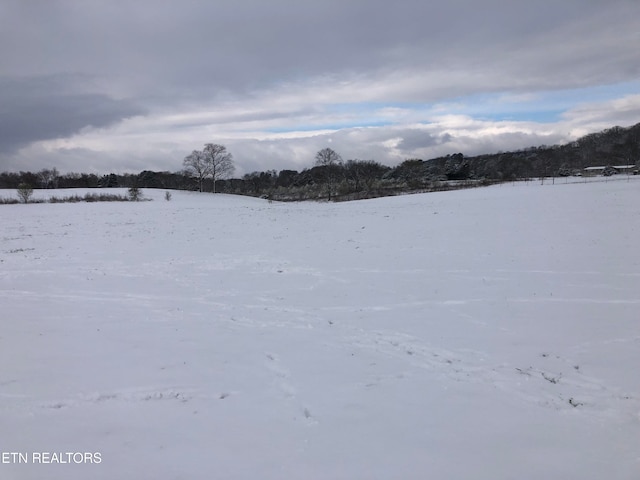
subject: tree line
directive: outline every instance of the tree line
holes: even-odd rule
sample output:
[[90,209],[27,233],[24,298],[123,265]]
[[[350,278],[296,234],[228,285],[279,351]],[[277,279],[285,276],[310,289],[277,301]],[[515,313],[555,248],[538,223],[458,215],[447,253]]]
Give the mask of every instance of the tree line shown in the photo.
[[503,181],[577,175],[587,166],[637,164],[640,158],[640,123],[630,128],[615,127],[583,137],[571,144],[531,147],[514,151],[466,157],[460,152],[428,160],[415,158],[406,160],[393,168],[372,160],[350,159],[344,161],[338,152],[326,147],[316,153],[313,165],[300,171],[287,169],[250,172],[239,178],[231,177],[235,171],[232,154],[222,145],[208,143],[202,150],[195,150],[183,159],[181,170],[173,172],[144,170],[137,174],[115,174],[99,175],[82,173],[60,174],[55,167],[37,172],[0,172],[0,188],[11,189],[23,184],[39,188],[67,188],[126,187],[194,190],[258,196],[279,200],[329,199],[338,200],[388,195],[410,191],[429,191],[474,186]]

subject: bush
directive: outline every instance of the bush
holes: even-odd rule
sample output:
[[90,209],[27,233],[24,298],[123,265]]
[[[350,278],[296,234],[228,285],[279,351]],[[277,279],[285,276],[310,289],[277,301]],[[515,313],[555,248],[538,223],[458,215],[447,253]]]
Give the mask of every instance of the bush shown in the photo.
[[77,195],[72,195],[74,196],[69,196],[61,198],[53,196],[48,199],[49,203],[73,203],[83,201],[82,197],[81,197]]
[[137,201],[141,200],[142,196],[142,192],[137,186],[133,186],[128,189],[128,194],[129,200],[133,201]]
[[[86,193],[84,196],[76,195],[61,197],[52,196],[47,200],[37,199],[39,200],[29,200],[30,194],[26,197],[29,203],[67,203],[90,202],[103,202],[122,201],[126,202],[131,200],[130,196],[102,193]],[[14,198],[0,198],[0,204],[8,204],[27,203],[21,195],[20,201]],[[24,190],[23,194],[27,196],[27,190]],[[138,199],[139,201],[143,195],[139,194]]]
[[91,193],[87,193],[77,201],[94,202],[99,202],[122,201],[128,201],[131,199],[128,197],[123,195],[100,193],[101,194]]
[[20,183],[22,184],[18,185],[17,193],[19,201],[23,203],[28,203],[30,199],[33,194],[33,188],[29,185],[25,183]]

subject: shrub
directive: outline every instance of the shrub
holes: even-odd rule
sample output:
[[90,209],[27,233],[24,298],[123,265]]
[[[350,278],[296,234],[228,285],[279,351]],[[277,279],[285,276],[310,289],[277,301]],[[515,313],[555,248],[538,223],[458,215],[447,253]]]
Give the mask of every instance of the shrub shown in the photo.
[[25,183],[20,183],[22,184],[18,185],[17,194],[20,201],[21,202],[27,204],[33,194],[33,188],[29,185]]
[[[123,195],[100,193],[87,193],[83,196],[75,194],[73,195],[62,197],[51,196],[48,200],[38,199],[34,200],[30,200],[30,194],[27,196],[27,189],[24,192],[29,203],[67,203],[90,202],[99,202],[130,201],[130,197]],[[0,197],[0,204],[8,204],[27,203],[24,196],[20,196],[20,201],[14,198],[4,198]],[[137,198],[141,199],[141,194]]]
[[94,193],[87,193],[84,197],[80,199],[80,201],[85,200],[83,201],[90,202],[100,202],[121,201],[129,201],[131,197],[122,195],[102,193],[98,194]]
[[136,186],[133,186],[128,189],[128,196],[131,201],[139,201],[142,197],[142,193],[140,189]]

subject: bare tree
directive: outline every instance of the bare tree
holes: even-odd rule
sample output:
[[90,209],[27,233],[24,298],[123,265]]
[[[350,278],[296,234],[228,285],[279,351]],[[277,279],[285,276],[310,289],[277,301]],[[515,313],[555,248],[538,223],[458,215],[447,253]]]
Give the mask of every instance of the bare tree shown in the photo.
[[330,148],[325,148],[319,151],[318,151],[315,157],[316,161],[316,166],[323,167],[324,175],[327,185],[328,199],[330,202],[335,184],[339,175],[340,170],[342,166],[342,159],[340,155]]
[[208,168],[208,173],[211,177],[213,181],[213,193],[216,193],[216,181],[230,177],[235,170],[231,153],[227,152],[226,147],[222,145],[209,143],[205,145],[203,152],[204,161]]
[[50,170],[48,169],[44,169],[37,173],[39,182],[40,182],[42,188],[57,188],[59,176],[59,171],[55,167]]
[[183,165],[187,172],[198,180],[199,190],[201,193],[203,190],[203,181],[210,173],[210,168],[208,163],[205,159],[205,154],[201,151],[195,150],[183,160]]
[[389,168],[373,160],[348,160],[344,165],[344,173],[348,182],[352,184],[355,191],[358,192],[364,189],[368,191],[372,189],[375,182],[381,178],[382,176]]

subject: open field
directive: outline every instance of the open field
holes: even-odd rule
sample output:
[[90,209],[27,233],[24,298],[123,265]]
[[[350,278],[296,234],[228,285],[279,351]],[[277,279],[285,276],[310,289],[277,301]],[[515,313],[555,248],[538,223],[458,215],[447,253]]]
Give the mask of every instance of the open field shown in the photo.
[[[400,479],[526,479],[634,480],[640,477],[640,178],[615,181],[552,185],[532,183],[343,203],[273,203],[251,198],[176,191],[168,203],[162,190],[144,190],[153,202],[0,205],[0,453],[24,452],[29,462],[0,462],[1,479]],[[101,463],[33,464],[33,452],[98,452]]]

